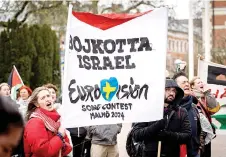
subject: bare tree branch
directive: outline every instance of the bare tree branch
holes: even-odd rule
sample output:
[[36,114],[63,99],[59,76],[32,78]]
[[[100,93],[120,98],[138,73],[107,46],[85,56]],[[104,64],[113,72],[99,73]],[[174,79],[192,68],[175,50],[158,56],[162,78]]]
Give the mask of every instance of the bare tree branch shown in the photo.
[[123,13],[127,13],[134,9],[137,9],[140,5],[144,4],[142,5],[147,5],[153,7],[157,7],[150,2],[152,1],[145,1],[143,0],[139,2],[138,3],[131,6],[125,10],[124,9]]
[[106,7],[108,8],[104,8],[101,12],[102,15],[105,11],[113,10],[112,9],[112,7]]
[[[24,23],[30,15],[39,11],[55,8],[60,7],[58,6],[62,5],[63,1],[55,2],[49,2],[51,1],[44,3],[46,2],[42,2],[24,1],[16,1],[12,3],[0,3],[2,4],[0,10],[4,13],[11,14],[13,13],[11,20],[17,20],[20,25]],[[8,23],[6,20],[2,20],[1,22],[0,20],[0,26],[3,27],[7,27]],[[21,19],[21,21],[19,17],[23,18]]]
[[9,6],[10,2],[8,1],[2,1],[0,4],[1,4],[0,7],[0,11],[3,13],[8,11],[9,10]]
[[28,4],[29,4],[29,1],[24,1],[22,6],[20,10],[14,15],[14,19],[17,19],[20,14],[23,13],[23,12]]
[[7,22],[0,21],[0,26],[3,27],[7,27]]
[[142,0],[143,1],[141,1],[136,4],[131,6],[125,10],[124,9],[123,13],[127,13],[134,9],[135,9],[142,4],[146,3]]
[[37,9],[31,10],[26,13],[23,18],[20,22],[20,24],[23,24],[27,19],[30,14],[43,10],[45,10],[58,7],[59,6],[64,2],[62,1],[55,4],[56,5],[48,6],[43,6]]

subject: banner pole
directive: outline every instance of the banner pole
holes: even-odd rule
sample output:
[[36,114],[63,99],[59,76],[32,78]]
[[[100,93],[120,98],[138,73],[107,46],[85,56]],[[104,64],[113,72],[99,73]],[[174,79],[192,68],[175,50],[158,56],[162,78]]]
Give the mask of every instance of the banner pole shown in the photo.
[[161,141],[159,141],[158,144],[158,152],[157,157],[160,157],[161,155]]

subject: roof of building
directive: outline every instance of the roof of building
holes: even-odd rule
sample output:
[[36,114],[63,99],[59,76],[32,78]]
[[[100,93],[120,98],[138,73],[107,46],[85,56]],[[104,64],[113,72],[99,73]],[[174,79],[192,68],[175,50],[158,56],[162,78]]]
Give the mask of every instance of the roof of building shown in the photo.
[[[169,18],[169,23],[168,27],[169,31],[173,31],[178,32],[188,33],[188,27],[189,27],[188,23],[188,19],[179,20],[175,19]],[[194,26],[194,34],[199,36],[202,37],[202,19],[195,19],[193,20]]]

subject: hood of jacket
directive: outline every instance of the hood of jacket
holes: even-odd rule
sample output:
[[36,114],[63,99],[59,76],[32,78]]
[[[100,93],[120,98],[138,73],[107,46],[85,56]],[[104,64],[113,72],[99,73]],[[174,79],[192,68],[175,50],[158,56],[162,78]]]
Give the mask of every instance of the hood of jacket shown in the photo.
[[179,105],[181,101],[184,96],[184,92],[183,91],[177,84],[173,79],[166,79],[165,86],[165,88],[175,88],[177,92],[175,98],[173,102],[174,105],[177,106]]

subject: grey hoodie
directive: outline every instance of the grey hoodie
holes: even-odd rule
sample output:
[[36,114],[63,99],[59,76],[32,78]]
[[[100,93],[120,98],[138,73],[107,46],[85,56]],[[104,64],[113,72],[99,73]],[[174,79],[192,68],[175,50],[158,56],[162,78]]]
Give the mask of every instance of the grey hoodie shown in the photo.
[[119,134],[121,132],[122,124],[113,124],[111,125],[105,125],[91,126],[87,128],[88,132],[88,136],[92,139],[92,144],[107,145],[116,145],[117,143],[117,134]]

